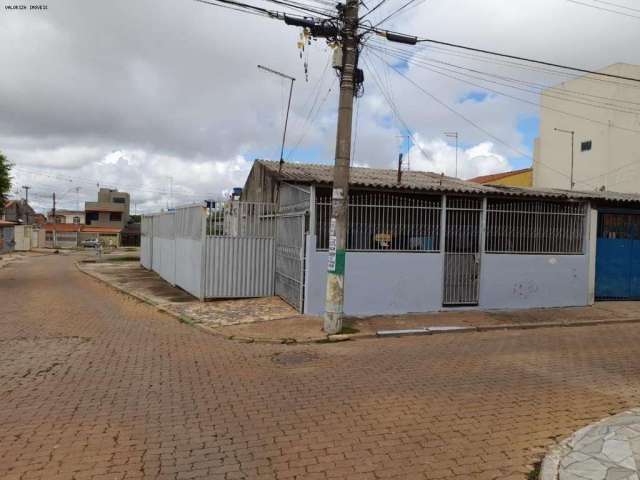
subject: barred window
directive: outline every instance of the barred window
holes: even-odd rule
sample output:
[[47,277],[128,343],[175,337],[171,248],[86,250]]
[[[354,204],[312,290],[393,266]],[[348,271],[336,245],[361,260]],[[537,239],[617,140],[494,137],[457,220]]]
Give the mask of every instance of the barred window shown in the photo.
[[490,253],[549,254],[582,254],[584,245],[586,210],[586,205],[582,203],[571,203],[540,201],[528,201],[497,199],[489,199],[487,206],[486,235],[485,252]]
[[[435,252],[439,251],[440,235],[441,197],[425,195],[409,196],[386,193],[355,192],[350,195],[348,213],[347,250],[354,251],[396,251]],[[329,193],[319,192],[316,204],[316,245],[318,250],[328,249],[331,214],[331,198]]]

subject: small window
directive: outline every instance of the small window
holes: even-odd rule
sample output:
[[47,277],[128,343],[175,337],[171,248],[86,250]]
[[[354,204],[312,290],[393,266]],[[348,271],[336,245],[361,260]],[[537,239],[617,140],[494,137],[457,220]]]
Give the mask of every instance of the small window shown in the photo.
[[73,223],[75,224],[79,224],[80,222],[80,217],[78,216],[74,216],[73,219]]
[[113,203],[117,203],[122,204],[126,203],[125,198],[121,197],[114,197],[112,200]]
[[590,151],[592,147],[592,141],[591,140],[587,141],[581,142],[581,151],[583,152],[587,151]]
[[93,221],[98,222],[99,220],[99,212],[87,212],[86,217],[86,221],[87,225],[91,225]]
[[111,212],[110,215],[110,221],[121,221],[122,219],[122,213],[120,212]]

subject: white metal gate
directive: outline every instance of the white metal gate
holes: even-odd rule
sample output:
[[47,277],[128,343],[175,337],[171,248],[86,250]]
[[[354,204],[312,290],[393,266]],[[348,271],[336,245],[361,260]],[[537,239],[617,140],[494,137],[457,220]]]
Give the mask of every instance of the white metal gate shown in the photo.
[[307,218],[307,213],[305,211],[280,214],[277,216],[276,225],[275,252],[275,293],[299,311],[303,312],[304,302],[305,242]]
[[482,216],[482,198],[447,197],[446,201],[444,277],[443,302],[444,306],[469,305],[477,305],[479,300],[480,256],[480,244]]

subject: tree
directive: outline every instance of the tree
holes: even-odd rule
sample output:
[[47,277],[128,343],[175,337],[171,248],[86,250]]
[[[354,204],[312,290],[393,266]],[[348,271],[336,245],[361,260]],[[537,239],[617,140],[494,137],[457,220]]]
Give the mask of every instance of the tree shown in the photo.
[[0,151],[0,213],[4,212],[4,207],[7,200],[7,195],[11,188],[11,177],[10,175],[11,165],[5,155]]

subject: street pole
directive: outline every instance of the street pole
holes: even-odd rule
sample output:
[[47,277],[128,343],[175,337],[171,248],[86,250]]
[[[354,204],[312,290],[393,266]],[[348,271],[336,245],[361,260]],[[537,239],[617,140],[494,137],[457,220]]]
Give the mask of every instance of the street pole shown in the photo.
[[53,247],[55,250],[56,246],[56,216],[56,195],[54,191],[52,196],[53,204],[52,210],[53,218],[53,230],[52,235]]
[[459,136],[458,132],[445,132],[445,136],[452,138],[455,138],[455,178],[458,178],[458,149],[459,151],[458,144],[458,140]]
[[324,331],[328,334],[335,334],[341,332],[344,312],[344,278],[346,259],[347,221],[348,210],[351,137],[355,80],[358,56],[358,38],[357,33],[359,0],[347,0],[344,9],[344,26],[342,30],[342,64],[336,142],[334,174],[332,198],[332,215],[329,234],[329,254],[324,323]]
[[287,128],[293,89],[295,78],[270,68],[261,65],[257,65],[258,68],[264,71],[277,75],[290,81],[290,86],[289,95],[286,114],[283,133],[279,164],[279,172],[281,172],[282,166],[284,162],[283,154],[284,152],[286,137]]
[[26,207],[28,207],[28,193],[30,188],[31,190],[31,186],[25,185],[22,188],[25,190],[25,208],[26,224],[29,225],[29,213],[27,208]]
[[574,143],[575,131],[571,130],[567,130],[556,128],[554,130],[561,133],[570,134],[571,136],[571,151],[570,174],[570,189],[573,190],[575,185],[574,178]]

